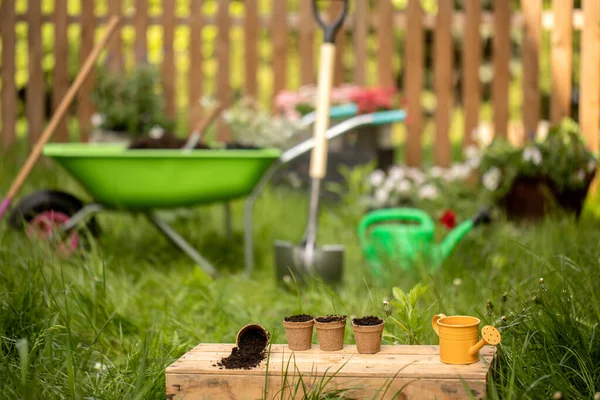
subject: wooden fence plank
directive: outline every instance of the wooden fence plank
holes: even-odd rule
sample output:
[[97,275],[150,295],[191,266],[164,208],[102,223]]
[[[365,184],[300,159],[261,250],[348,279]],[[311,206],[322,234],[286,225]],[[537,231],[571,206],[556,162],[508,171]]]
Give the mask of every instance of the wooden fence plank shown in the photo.
[[[343,26],[339,31],[336,37],[335,41],[336,51],[334,71],[333,80],[333,86],[339,86],[344,80],[344,52],[346,40],[345,35],[345,27]],[[338,17],[343,8],[343,3],[334,1],[330,3],[329,12],[331,22]]]
[[287,1],[284,0],[272,2],[273,11],[272,12],[271,38],[273,59],[272,58],[273,74],[273,95],[273,100],[277,94],[286,87],[287,49],[287,23],[286,19],[287,7]]
[[[55,0],[54,22],[55,36],[54,47],[55,45],[55,64],[53,72],[53,92],[52,96],[53,110],[57,108],[59,103],[67,92],[69,84],[68,69],[68,38],[67,33],[68,25],[67,0]],[[64,142],[69,140],[67,128],[67,117],[57,126],[57,128],[52,138],[59,142]]]
[[[217,74],[217,98],[221,105],[226,109],[231,103],[230,72],[230,45],[229,39],[230,21],[229,8],[230,0],[220,0],[217,15],[217,28],[218,30],[216,42],[216,51],[219,68]],[[217,140],[225,142],[231,140],[231,135],[221,118],[217,125]]]
[[436,120],[436,133],[434,147],[434,158],[436,165],[447,167],[451,164],[451,151],[449,134],[450,130],[450,116],[452,104],[451,94],[452,86],[452,82],[453,62],[451,25],[452,11],[452,4],[445,0],[438,1],[438,16],[435,34],[435,47],[434,66],[436,101],[435,122]]
[[162,63],[163,85],[163,93],[165,100],[165,110],[167,115],[172,118],[176,118],[176,106],[175,79],[176,71],[173,47],[174,39],[175,17],[175,0],[163,0],[163,59]]
[[[91,99],[91,94],[93,90],[95,82],[95,72],[92,70],[83,84],[79,92],[77,101],[78,115],[80,130],[80,141],[88,141],[88,132],[91,125],[91,118],[94,112],[94,108]],[[83,64],[85,59],[88,57],[94,46],[95,41],[96,19],[95,13],[93,7],[82,7],[81,22],[81,32],[79,58],[81,64]]]
[[554,20],[554,27],[552,31],[551,48],[551,73],[552,77],[551,110],[550,118],[552,123],[558,123],[563,117],[570,117],[572,84],[572,69],[573,51],[572,47],[573,41],[572,26],[573,0],[553,0],[552,9]]
[[368,58],[367,48],[369,27],[369,7],[368,3],[359,1],[354,3],[355,10],[354,14],[355,18],[354,33],[353,31],[354,47],[354,83],[358,85],[365,85],[366,81],[366,65]]
[[[378,66],[378,74],[379,84],[385,86],[390,86],[394,85],[393,57],[394,47],[394,41],[393,20],[394,8],[390,0],[380,0],[377,4],[377,14],[378,18],[377,33],[379,42],[377,54]],[[411,0],[407,9],[408,24],[407,31],[414,33],[415,37],[411,39],[407,34],[407,46],[412,40],[417,41],[417,37],[421,37],[422,31],[421,10],[417,2]],[[421,47],[421,43],[412,48],[414,51],[422,53]],[[418,21],[413,19],[418,17]],[[413,55],[417,56],[419,54],[415,53]]]
[[312,12],[312,6],[310,2],[304,1],[306,2],[300,2],[299,18],[300,22],[298,27],[299,31],[299,46],[300,58],[301,80],[303,85],[315,84],[314,65],[314,38],[315,24]]
[[[107,58],[108,68],[113,71],[117,70],[121,70],[123,66],[122,62],[122,42],[121,31],[119,30],[111,39],[110,43],[108,44],[109,54]],[[120,16],[122,13],[121,0],[109,0],[109,8],[108,12],[109,16],[118,15]]]
[[524,37],[522,53],[523,67],[523,107],[524,139],[526,141],[534,139],[537,130],[540,117],[539,67],[539,62],[541,39],[541,22],[542,0],[521,0],[521,6],[525,22],[523,30]]
[[478,0],[466,0],[464,5],[466,17],[462,52],[463,56],[463,64],[462,89],[464,120],[464,138],[463,143],[465,147],[473,144],[475,140],[473,134],[479,123],[479,115],[481,95],[481,82],[479,76],[479,69],[481,61],[481,55],[482,51],[481,46],[480,28],[481,14],[481,2]]
[[406,56],[406,69],[404,85],[407,99],[407,112],[408,116],[407,129],[408,133],[406,143],[406,161],[407,165],[415,167],[420,166],[422,161],[422,145],[421,141],[422,123],[422,116],[421,93],[423,81],[423,50],[424,34],[422,22],[422,14],[423,14],[419,0],[409,0],[407,11],[408,23],[407,30],[412,33],[406,36],[405,42]]
[[29,50],[28,66],[29,74],[26,93],[26,113],[28,124],[28,136],[30,144],[34,144],[42,132],[44,123],[45,99],[45,89],[42,65],[42,56],[43,58],[41,31],[41,0],[29,0],[28,7],[28,40]]
[[201,111],[198,103],[203,95],[204,87],[203,82],[204,78],[202,46],[203,42],[202,37],[202,31],[204,24],[204,19],[202,11],[202,0],[192,0],[190,9],[191,14],[190,19],[190,36],[189,57],[190,61],[189,74],[189,124],[190,130],[197,122],[201,117]]
[[2,11],[0,28],[2,36],[2,62],[1,74],[2,84],[1,93],[2,115],[1,146],[2,150],[8,150],[14,143],[16,139],[17,96],[17,92],[15,79],[16,67],[15,61],[16,57],[15,46],[16,39],[15,24],[15,9],[14,0],[4,0],[0,10]]
[[595,152],[600,151],[600,48],[600,1],[596,0],[583,0],[582,5],[584,16],[584,26],[581,38],[581,45],[580,102],[579,119],[583,135],[584,135],[588,148]]
[[493,60],[494,76],[492,88],[493,110],[494,134],[497,136],[507,137],[508,122],[509,116],[508,94],[510,79],[509,71],[510,51],[510,3],[507,1],[496,1],[494,4],[494,15]]
[[148,9],[148,0],[136,0],[135,7],[134,25],[135,27],[135,57],[136,63],[146,63],[148,50],[147,45],[147,31],[149,22]]
[[245,76],[246,94],[256,99],[258,95],[257,73],[259,62],[257,45],[259,42],[259,24],[257,0],[245,0],[245,21],[244,34],[245,44],[244,48],[245,54]]

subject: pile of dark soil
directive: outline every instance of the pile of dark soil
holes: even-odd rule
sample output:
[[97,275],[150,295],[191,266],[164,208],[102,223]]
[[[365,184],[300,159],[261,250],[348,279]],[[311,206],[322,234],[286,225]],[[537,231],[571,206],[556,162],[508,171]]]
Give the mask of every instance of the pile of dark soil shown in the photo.
[[[187,139],[177,137],[169,133],[165,133],[160,138],[144,137],[138,138],[132,141],[128,148],[129,150],[142,149],[181,149],[186,144]],[[233,150],[246,149],[250,150],[259,149],[259,147],[241,144],[236,142],[226,143],[224,149],[227,150]],[[213,148],[199,141],[193,149],[220,149],[217,147]]]
[[234,347],[230,355],[221,359],[217,364],[220,368],[231,369],[251,369],[257,367],[266,356],[265,351],[268,341],[267,337],[261,332],[257,330],[249,330],[241,336],[239,342],[239,347]]
[[360,326],[372,326],[379,325],[384,322],[383,320],[375,316],[365,316],[365,317],[353,319],[354,324]]
[[320,317],[316,318],[316,321],[322,323],[328,323],[342,321],[346,318],[346,316],[328,315],[324,317]]
[[313,316],[305,314],[297,314],[299,315],[288,316],[283,319],[287,322],[305,322],[309,321],[313,319]]

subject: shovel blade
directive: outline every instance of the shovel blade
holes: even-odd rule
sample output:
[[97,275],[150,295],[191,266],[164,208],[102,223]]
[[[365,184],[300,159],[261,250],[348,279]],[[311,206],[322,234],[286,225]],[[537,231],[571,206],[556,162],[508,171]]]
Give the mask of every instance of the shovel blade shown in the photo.
[[329,284],[336,284],[341,282],[343,273],[344,257],[344,247],[340,245],[328,245],[314,248],[312,267],[305,262],[305,247],[295,245],[289,242],[281,241],[276,241],[274,246],[275,250],[274,255],[275,259],[276,273],[278,282],[282,282],[287,274],[290,279],[294,279],[299,283],[305,283],[308,278],[315,277]]

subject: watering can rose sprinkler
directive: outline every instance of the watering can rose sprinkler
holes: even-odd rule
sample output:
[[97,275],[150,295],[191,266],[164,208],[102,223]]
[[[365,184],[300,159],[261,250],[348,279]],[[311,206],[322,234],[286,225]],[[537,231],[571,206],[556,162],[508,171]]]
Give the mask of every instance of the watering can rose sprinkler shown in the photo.
[[464,221],[451,230],[439,245],[434,242],[435,224],[431,217],[422,210],[409,208],[393,208],[371,211],[360,222],[358,228],[358,237],[363,254],[371,266],[374,274],[380,276],[383,268],[384,260],[397,264],[402,268],[406,270],[412,269],[417,262],[423,262],[434,270],[440,267],[443,262],[452,252],[458,243],[475,227],[481,224],[490,222],[490,216],[488,210],[482,209],[474,218]]
[[324,41],[321,47],[316,113],[317,117],[315,122],[313,135],[315,144],[312,152],[310,166],[311,186],[308,221],[304,238],[300,246],[294,246],[291,242],[275,241],[275,263],[278,277],[285,276],[290,272],[302,282],[305,275],[322,278],[327,283],[337,283],[341,281],[344,258],[344,247],[340,245],[329,245],[317,247],[316,243],[317,233],[317,222],[319,207],[319,195],[321,180],[326,176],[327,158],[327,142],[326,133],[329,123],[330,101],[330,95],[332,87],[335,58],[335,38],[347,14],[349,7],[349,0],[342,0],[343,8],[340,14],[332,24],[326,24],[321,17],[318,9],[317,0],[312,0],[313,13],[316,20],[323,30],[324,36]]

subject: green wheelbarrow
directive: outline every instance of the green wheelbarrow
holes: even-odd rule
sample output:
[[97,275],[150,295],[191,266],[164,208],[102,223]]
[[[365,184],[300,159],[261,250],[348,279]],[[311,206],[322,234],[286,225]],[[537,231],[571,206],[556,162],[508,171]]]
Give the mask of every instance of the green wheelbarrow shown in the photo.
[[[106,211],[144,214],[153,225],[209,275],[217,276],[216,268],[163,219],[157,215],[157,211],[219,203],[225,203],[246,197],[245,214],[245,265],[247,273],[251,273],[253,266],[252,210],[257,197],[278,167],[311,150],[314,146],[313,140],[309,139],[283,152],[278,149],[203,150],[153,149],[128,150],[123,144],[54,143],[45,145],[43,153],[67,171],[93,199],[89,204],[66,192],[55,190],[37,191],[21,199],[11,211],[9,222],[12,227],[57,243],[59,250],[71,255],[80,245],[79,229],[84,224],[92,234],[99,234],[99,227],[94,215]],[[405,113],[402,109],[355,116],[332,127],[327,133],[328,141],[357,127],[370,124],[386,124],[405,120]],[[357,114],[357,107],[353,103],[331,108],[331,118],[342,118]],[[315,121],[315,114],[307,114],[301,122],[307,127]],[[231,232],[230,213],[226,213],[226,231]]]

